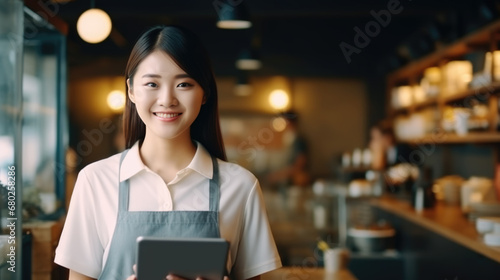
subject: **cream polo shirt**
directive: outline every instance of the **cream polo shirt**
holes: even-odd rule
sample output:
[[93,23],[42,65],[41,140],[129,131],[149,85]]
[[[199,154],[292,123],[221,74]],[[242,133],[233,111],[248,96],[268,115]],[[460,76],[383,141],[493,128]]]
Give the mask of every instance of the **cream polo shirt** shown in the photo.
[[[106,261],[117,218],[118,204],[118,170],[120,153],[86,166],[78,175],[64,227],[56,252],[55,263],[96,279],[100,274]],[[268,222],[263,198],[259,183],[255,176],[239,165],[218,160],[220,173],[220,236],[230,242],[230,249],[227,268],[233,267],[237,279],[247,279],[282,266]],[[121,167],[120,181],[130,179],[130,192],[129,211],[209,210],[209,181],[214,173],[210,155],[202,145],[198,143],[196,153],[189,165],[178,172],[173,180],[166,184],[160,176],[144,165],[140,157],[138,142],[126,154]]]

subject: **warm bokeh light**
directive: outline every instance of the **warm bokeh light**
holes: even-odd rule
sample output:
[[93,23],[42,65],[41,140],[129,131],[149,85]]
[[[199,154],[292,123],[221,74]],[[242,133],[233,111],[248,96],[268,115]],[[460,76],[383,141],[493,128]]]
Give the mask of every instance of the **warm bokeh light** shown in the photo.
[[249,96],[252,92],[252,88],[250,85],[246,84],[237,84],[235,88],[235,94],[238,96]]
[[273,118],[272,125],[273,129],[278,132],[280,132],[284,131],[287,125],[287,124],[286,120],[282,117],[278,117],[274,119]]
[[400,86],[398,89],[398,95],[399,105],[404,108],[405,107],[407,107],[411,105],[413,100],[413,91],[411,86]]
[[256,70],[262,67],[262,62],[256,59],[238,59],[236,62],[236,67],[241,70]]
[[123,110],[125,105],[126,97],[124,92],[118,90],[114,90],[108,94],[107,101],[109,108],[114,111],[118,112]]
[[438,67],[430,67],[426,69],[425,68],[424,75],[428,80],[431,84],[439,84],[441,81],[441,69]]
[[95,44],[100,42],[107,38],[110,34],[112,25],[111,20],[107,13],[102,10],[98,9],[89,9],[82,14],[79,18],[77,22],[77,30],[80,37],[86,42]]
[[287,93],[285,91],[281,90],[277,89],[279,90],[275,90],[270,94],[269,99],[269,101],[272,107],[277,110],[285,109],[288,105],[289,101],[289,97]]
[[253,24],[249,21],[245,20],[221,20],[216,23],[218,28],[227,29],[246,29],[251,27],[252,25]]

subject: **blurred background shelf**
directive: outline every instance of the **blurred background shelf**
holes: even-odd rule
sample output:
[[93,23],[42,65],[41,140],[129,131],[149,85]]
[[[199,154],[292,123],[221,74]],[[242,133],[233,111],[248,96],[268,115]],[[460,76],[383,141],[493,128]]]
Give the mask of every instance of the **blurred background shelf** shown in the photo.
[[465,135],[460,135],[449,133],[445,133],[428,135],[424,137],[418,139],[406,140],[401,141],[413,145],[428,144],[454,144],[477,143],[500,143],[500,132],[470,132]]
[[414,210],[410,203],[392,198],[386,197],[385,198],[372,200],[371,204],[376,207],[392,213],[438,234],[469,249],[495,261],[500,264],[500,248],[486,245],[478,233],[475,228],[474,222],[467,219],[460,206],[445,205],[444,203],[438,203],[431,209],[426,209],[419,213]]

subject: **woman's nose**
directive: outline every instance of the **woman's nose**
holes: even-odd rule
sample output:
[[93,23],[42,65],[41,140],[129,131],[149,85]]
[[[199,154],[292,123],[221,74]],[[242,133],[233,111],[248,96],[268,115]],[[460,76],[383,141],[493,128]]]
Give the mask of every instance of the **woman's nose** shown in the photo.
[[164,89],[159,93],[158,100],[159,104],[166,107],[169,107],[178,105],[178,101],[176,97],[175,90],[172,88],[168,87],[164,87]]

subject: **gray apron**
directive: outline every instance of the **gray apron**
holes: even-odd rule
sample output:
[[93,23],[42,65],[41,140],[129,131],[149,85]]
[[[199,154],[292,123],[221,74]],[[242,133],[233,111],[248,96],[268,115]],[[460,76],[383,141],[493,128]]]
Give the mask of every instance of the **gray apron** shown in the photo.
[[[169,237],[207,237],[216,238],[220,237],[219,224],[219,199],[220,195],[218,166],[216,158],[212,157],[213,169],[213,176],[209,183],[209,211],[128,211],[129,197],[129,179],[119,183],[119,205],[117,221],[111,242],[107,260],[99,279],[108,280],[124,280],[133,273],[132,267],[136,261],[136,239],[140,236]],[[123,160],[128,150],[122,153],[119,166],[120,169]]]

